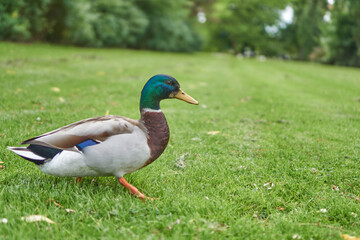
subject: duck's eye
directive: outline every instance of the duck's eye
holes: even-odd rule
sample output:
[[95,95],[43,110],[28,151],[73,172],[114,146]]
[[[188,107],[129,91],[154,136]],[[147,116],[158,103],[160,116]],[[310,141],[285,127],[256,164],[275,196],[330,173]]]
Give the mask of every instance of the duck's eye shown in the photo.
[[172,85],[172,81],[170,80],[169,80],[165,82],[167,83],[165,84]]

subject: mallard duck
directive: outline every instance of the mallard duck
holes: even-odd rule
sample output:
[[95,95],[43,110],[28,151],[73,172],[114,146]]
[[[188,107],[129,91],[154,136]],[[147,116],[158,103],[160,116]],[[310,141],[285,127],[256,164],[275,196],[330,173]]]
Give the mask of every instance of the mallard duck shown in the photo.
[[26,147],[7,147],[13,152],[21,157],[34,163],[43,173],[61,177],[75,177],[79,182],[83,176],[115,176],[123,186],[130,190],[132,194],[143,200],[150,199],[125,180],[124,175],[131,173],[148,165],[158,158],[166,148],[169,138],[169,128],[165,117],[160,108],[160,101],[169,98],[176,98],[192,104],[199,104],[196,100],[181,90],[178,81],[173,77],[161,74],[151,77],[142,89],[140,103],[140,112],[141,116],[139,120],[135,120],[120,116],[109,115],[91,118],[79,121],[33,138],[24,141],[20,144],[30,144]]

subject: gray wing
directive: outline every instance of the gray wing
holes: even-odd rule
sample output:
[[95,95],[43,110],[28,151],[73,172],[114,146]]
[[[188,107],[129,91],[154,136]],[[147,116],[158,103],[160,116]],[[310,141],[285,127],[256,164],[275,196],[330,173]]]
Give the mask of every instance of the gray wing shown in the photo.
[[88,139],[90,139],[101,142],[104,141],[111,136],[121,134],[129,134],[133,132],[136,126],[138,128],[138,121],[118,116],[112,115],[105,116],[86,119],[63,127],[47,133],[41,135],[27,140],[20,144],[32,144],[39,145],[61,149],[67,149],[72,148],[77,145]]

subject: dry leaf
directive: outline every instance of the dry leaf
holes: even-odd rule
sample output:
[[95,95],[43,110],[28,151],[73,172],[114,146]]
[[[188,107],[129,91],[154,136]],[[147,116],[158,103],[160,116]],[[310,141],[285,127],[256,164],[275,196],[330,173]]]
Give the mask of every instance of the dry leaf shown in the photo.
[[105,115],[109,115],[109,110],[106,110],[106,111]]
[[52,202],[57,206],[63,208],[65,208],[63,206],[58,203],[53,199],[49,199],[45,201],[48,202]]
[[209,131],[207,134],[211,135],[215,135],[221,132],[219,131]]
[[322,141],[327,142],[328,140],[320,138],[318,138],[317,141]]
[[267,189],[272,189],[274,186],[275,185],[271,182],[266,182],[263,186],[263,187],[267,187]]
[[339,187],[338,187],[334,185],[332,185],[332,189],[338,191],[339,191]]
[[55,205],[59,207],[64,208],[67,213],[74,212],[76,211],[71,209],[66,208],[66,209],[61,205],[58,203],[53,199],[49,199],[45,201],[48,202],[53,202],[54,204]]
[[174,164],[177,168],[182,169],[184,169],[186,167],[186,163],[185,158],[187,154],[184,154],[182,155],[177,159],[176,160],[175,164]]
[[65,102],[64,98],[60,97],[59,96],[59,100],[61,103]]
[[54,92],[60,92],[60,88],[56,87],[52,87],[51,90]]
[[0,164],[3,164],[5,162],[1,161],[0,160]]
[[0,221],[0,223],[4,223],[4,224],[8,223],[8,219],[4,218],[1,218]]
[[301,239],[302,238],[299,234],[295,234],[291,237],[294,239]]
[[56,224],[55,222],[45,216],[39,215],[29,215],[31,216],[21,217],[22,222],[23,221],[30,222],[35,222],[44,221],[51,224]]
[[346,234],[341,234],[341,237],[345,240],[360,240],[360,237],[351,236]]

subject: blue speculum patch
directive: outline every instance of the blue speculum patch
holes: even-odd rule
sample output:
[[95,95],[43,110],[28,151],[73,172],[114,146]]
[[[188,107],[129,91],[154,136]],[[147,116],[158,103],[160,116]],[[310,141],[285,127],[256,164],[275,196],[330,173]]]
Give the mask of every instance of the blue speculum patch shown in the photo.
[[98,144],[99,143],[91,139],[87,139],[89,140],[86,140],[83,142],[75,146],[79,147],[77,148],[82,151],[84,148],[94,145]]

